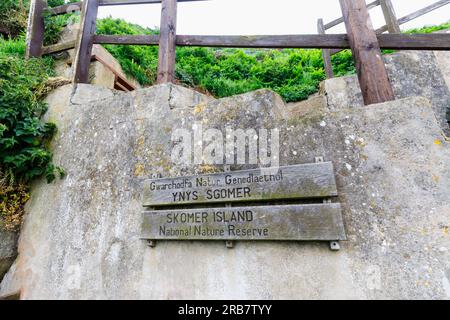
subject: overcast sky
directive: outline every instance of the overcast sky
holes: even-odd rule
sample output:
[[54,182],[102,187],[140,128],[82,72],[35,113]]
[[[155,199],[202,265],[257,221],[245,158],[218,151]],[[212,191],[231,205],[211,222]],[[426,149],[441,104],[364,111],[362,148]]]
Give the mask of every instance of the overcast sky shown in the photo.
[[[208,0],[210,1],[187,2],[179,3],[177,26],[177,33],[189,35],[214,35],[301,34],[312,34],[317,33],[317,18],[324,18],[325,24],[341,16],[339,0]],[[159,26],[161,5],[156,3],[148,5],[139,5],[108,7],[101,7],[99,14],[101,18],[109,16],[116,18],[122,18],[128,21],[149,27]],[[402,26],[402,29],[409,29],[415,27],[446,22],[450,20],[450,5],[447,5],[414,21]],[[437,1],[435,0],[392,0],[398,17],[402,17]],[[382,26],[384,22],[380,7],[371,10],[372,21],[376,27]],[[343,24],[329,31],[329,33],[343,33],[345,29]],[[373,0],[367,0],[368,4]]]

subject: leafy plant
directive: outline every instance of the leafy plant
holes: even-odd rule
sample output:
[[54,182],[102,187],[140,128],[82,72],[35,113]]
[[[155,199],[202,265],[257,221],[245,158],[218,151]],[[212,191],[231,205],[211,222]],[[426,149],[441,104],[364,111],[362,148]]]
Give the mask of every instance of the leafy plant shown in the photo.
[[0,40],[0,214],[0,228],[13,231],[18,229],[21,224],[23,212],[23,207],[29,197],[29,184],[32,179],[44,175],[50,183],[58,175],[63,175],[64,171],[52,164],[52,154],[47,147],[48,141],[56,129],[54,124],[41,122],[40,118],[46,110],[46,106],[40,99],[40,92],[44,92],[45,82],[52,73],[53,62],[51,58],[24,60],[25,42],[23,38],[12,40]]
[[0,0],[0,29],[5,33],[7,33],[14,37],[19,35],[24,32],[27,26],[27,15],[29,3],[29,0]]
[[45,146],[48,140],[56,130],[55,124],[41,122],[40,118],[46,110],[46,105],[39,100],[38,92],[42,90],[45,80],[53,73],[51,58],[25,60],[22,56],[24,49],[22,40],[0,40],[0,171],[9,176],[24,182],[27,182],[36,177],[45,175],[48,181],[55,180],[55,174],[61,170],[52,164],[52,154]]
[[356,71],[352,54],[350,50],[344,50],[336,54],[331,57],[333,68],[334,76],[339,77],[354,74],[356,73]]
[[[52,16],[47,12],[44,18],[45,28],[44,41],[44,45],[49,45],[56,44],[60,39],[62,33],[66,26],[72,23],[78,23],[80,20],[80,12],[74,13],[55,16]],[[69,1],[61,0],[49,0],[48,3],[49,7],[54,7],[62,5],[68,3],[78,2],[80,0],[67,0]]]
[[[131,75],[142,85],[151,85],[156,81],[158,60],[158,48],[155,46],[131,46],[119,45],[115,46],[111,45],[105,45],[106,49],[119,61],[125,73]],[[106,19],[102,19],[97,22],[97,31],[99,34],[114,35],[118,34],[139,35],[145,35],[158,34],[158,30],[153,30],[141,27],[141,26],[125,22],[125,20],[108,18]]]
[[[278,50],[221,49],[186,47],[178,47],[176,53],[176,76],[179,83],[207,92],[217,97],[224,97],[262,88],[269,88],[277,92],[288,102],[292,102],[307,99],[309,95],[317,92],[320,81],[325,79],[324,67],[320,50],[304,50],[300,49]],[[157,47],[131,46],[105,46],[115,58],[119,60],[126,73],[137,79],[140,84],[144,86],[154,84],[157,72]],[[106,18],[98,22],[98,33],[111,35],[118,34],[157,34],[159,30],[154,30],[131,24],[119,19]],[[352,55],[350,50],[345,50],[332,56],[332,61],[334,73],[337,77],[354,74],[356,72]],[[426,33],[450,28],[450,22],[446,24],[407,31],[407,33]],[[383,54],[390,54],[394,50],[383,50]]]
[[[296,101],[307,98],[309,94],[316,92],[320,81],[324,79],[323,64],[320,50],[260,50],[220,49],[185,47],[178,47],[176,53],[177,58],[176,71],[176,77],[180,83],[212,94],[217,97],[224,97],[262,88],[270,88],[281,94],[288,101]],[[140,84],[145,86],[154,84],[156,80],[158,59],[158,48],[154,46],[105,46],[120,63],[126,73],[137,79]],[[128,23],[120,19],[107,18],[98,21],[97,33],[110,35],[119,34],[157,34],[159,30],[153,30]]]
[[412,34],[426,34],[435,32],[443,30],[447,30],[450,29],[450,21],[447,21],[449,22],[443,24],[431,26],[425,26],[420,28],[412,29],[405,31],[405,33]]
[[[15,37],[25,33],[27,26],[28,12],[30,4],[30,0],[1,0],[0,5],[0,29],[9,34],[10,36]],[[51,16],[47,13],[44,18],[45,26],[44,44],[49,45],[58,42],[62,31],[70,21],[76,22],[78,14],[68,14],[56,16]],[[78,2],[78,0],[47,0],[48,7],[54,7],[62,5],[66,3]]]

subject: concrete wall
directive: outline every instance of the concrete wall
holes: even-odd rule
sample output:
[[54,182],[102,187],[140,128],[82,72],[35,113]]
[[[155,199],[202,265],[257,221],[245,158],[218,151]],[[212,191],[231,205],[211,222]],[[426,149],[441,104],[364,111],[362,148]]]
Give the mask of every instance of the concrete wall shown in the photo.
[[[399,99],[414,96],[423,96],[430,100],[432,106],[440,126],[449,137],[450,135],[450,130],[446,115],[447,110],[450,106],[450,52],[414,51],[404,51],[384,56],[386,65],[396,98]],[[356,76],[349,76],[326,80],[322,84],[322,93],[326,96],[330,110],[336,110],[345,108],[363,106],[362,96]]]
[[[425,98],[415,97],[369,107],[342,108],[334,111],[326,104],[304,114],[289,112],[279,95],[263,90],[216,101],[193,91],[172,85],[156,86],[129,94],[85,85],[60,87],[49,98],[50,107],[47,118],[58,125],[59,130],[52,144],[55,162],[66,169],[67,177],[50,185],[41,180],[34,183],[20,240],[18,261],[0,286],[0,295],[20,287],[23,299],[171,299],[180,298],[207,299],[213,298],[278,299],[361,299],[365,298],[382,299],[450,299],[450,170],[450,148],[444,138],[429,101]],[[241,128],[280,128],[280,164],[285,165],[313,162],[317,155],[333,162],[349,241],[343,242],[341,252],[331,252],[327,243],[238,242],[233,250],[226,249],[223,242],[160,242],[152,250],[140,237],[142,181],[156,172],[169,177],[224,169],[222,167],[199,166],[183,167],[171,163],[171,132],[178,128],[190,128],[196,120],[205,127],[224,129],[225,124]],[[243,168],[232,165],[232,170]]]

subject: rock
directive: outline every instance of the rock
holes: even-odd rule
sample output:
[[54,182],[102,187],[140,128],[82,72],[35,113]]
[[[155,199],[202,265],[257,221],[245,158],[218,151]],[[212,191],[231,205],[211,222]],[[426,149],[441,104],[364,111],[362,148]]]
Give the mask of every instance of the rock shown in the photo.
[[17,273],[17,262],[14,262],[9,269],[9,270],[4,276],[3,280],[0,285],[0,299],[8,298],[16,296],[21,293],[20,292],[20,278]]
[[4,231],[0,227],[0,282],[3,277],[9,269],[13,263],[17,255],[17,233]]
[[321,83],[320,92],[326,96],[328,108],[332,111],[342,110],[343,109],[360,107],[364,105],[363,97],[362,96],[357,77],[355,76],[347,76],[343,77],[328,79]]
[[289,117],[298,117],[296,118],[302,117],[313,114],[319,110],[323,110],[327,105],[326,98],[322,95],[318,94],[310,97],[310,98],[304,101],[299,102],[295,103],[288,103],[287,108],[290,114]]
[[[330,112],[328,104],[302,116],[291,113],[278,95],[266,89],[224,99],[217,100],[175,85],[161,85],[126,94],[87,85],[74,87],[61,87],[47,98],[50,105],[46,118],[57,122],[58,132],[52,143],[55,163],[65,168],[68,176],[51,184],[41,181],[34,182],[20,241],[15,276],[7,276],[0,289],[21,286],[23,299],[316,299],[372,298],[377,299],[447,299],[446,289],[441,276],[450,268],[447,255],[427,248],[449,247],[448,226],[450,219],[450,150],[442,135],[428,99],[415,97],[369,107],[337,108]],[[156,174],[166,177],[224,170],[223,166],[199,165],[175,165],[171,158],[173,130],[180,129],[192,130],[193,124],[221,130],[228,126],[244,129],[280,129],[280,165],[311,163],[318,156],[333,161],[349,242],[341,242],[341,252],[330,252],[328,243],[238,242],[233,250],[228,250],[222,242],[159,242],[152,250],[140,237],[143,180]],[[259,165],[231,165],[231,170],[259,167]]]
[[[415,96],[423,96],[430,100],[436,116],[441,127],[447,135],[450,135],[450,129],[447,122],[446,113],[450,103],[450,71],[449,66],[450,56],[450,52],[413,51],[406,52],[404,51],[384,56],[388,73],[397,99]],[[348,76],[350,77],[333,78],[323,82],[321,91],[326,95],[330,110],[338,110],[343,108],[363,106],[362,96],[356,76]]]

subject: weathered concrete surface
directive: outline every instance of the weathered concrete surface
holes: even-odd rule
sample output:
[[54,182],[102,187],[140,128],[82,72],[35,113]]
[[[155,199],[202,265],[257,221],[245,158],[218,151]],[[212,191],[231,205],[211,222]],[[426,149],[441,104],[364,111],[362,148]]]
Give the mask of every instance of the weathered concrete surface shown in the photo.
[[[447,109],[450,104],[450,52],[414,51],[404,51],[384,56],[387,69],[394,91],[396,98],[404,98],[414,96],[423,96],[430,100],[434,111],[440,125],[447,135],[450,135],[450,129],[446,117]],[[343,108],[363,106],[362,96],[356,76],[350,76],[348,77],[337,78],[326,80],[322,85],[322,92],[326,95],[329,106],[331,110],[338,110]]]
[[[434,51],[434,54],[439,67],[444,77],[446,83],[449,88],[450,88],[450,53],[447,51]],[[450,33],[450,30],[441,30],[443,31],[439,31],[439,33]]]
[[0,286],[1,290],[0,298],[2,299],[6,297],[10,297],[14,295],[20,294],[20,285],[21,287],[20,279],[17,272],[16,273],[17,267],[17,262],[15,261],[9,269],[9,270],[4,276]]
[[312,95],[309,99],[300,102],[292,103],[287,103],[286,106],[289,113],[289,117],[299,118],[307,116],[314,113],[318,111],[316,110],[321,110],[327,106],[327,102],[325,96],[320,94]]
[[0,282],[3,277],[13,263],[17,255],[17,240],[18,236],[17,233],[4,231],[0,227]]
[[[157,86],[128,94],[81,85],[74,92],[70,86],[60,88],[49,97],[50,107],[47,118],[57,123],[59,130],[53,144],[55,162],[66,169],[67,177],[49,185],[42,180],[34,184],[20,241],[17,268],[1,285],[0,292],[14,286],[9,279],[20,282],[23,299],[133,299],[217,298],[250,299],[346,299],[350,298],[397,299],[450,299],[450,192],[450,148],[443,138],[430,103],[425,98],[411,98],[370,107],[343,109],[334,113],[324,106],[301,117],[291,116],[279,95],[264,90],[220,100],[214,100],[187,89],[171,85]],[[207,128],[223,129],[227,124],[241,129],[280,128],[280,165],[312,163],[317,155],[333,161],[349,240],[343,243],[341,252],[330,252],[327,243],[239,243],[229,251],[222,242],[159,242],[153,250],[140,239],[142,181],[156,173],[168,176],[218,171],[223,167],[200,166],[188,167],[174,166],[171,161],[171,132],[178,128],[191,128],[195,120]],[[232,166],[232,170],[253,166]]]
[[450,87],[450,54],[446,51],[435,51],[434,54],[439,67],[443,75],[446,84],[449,89]]

